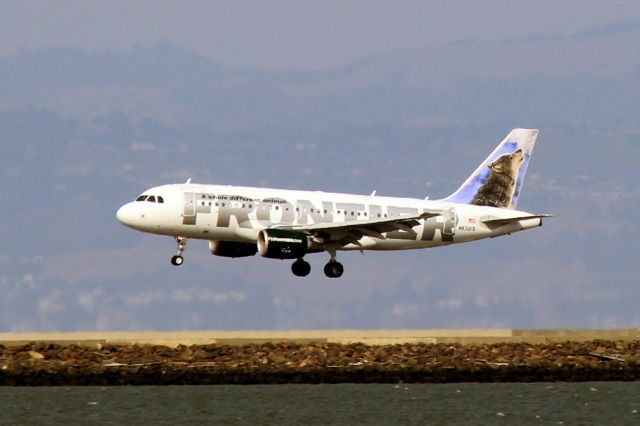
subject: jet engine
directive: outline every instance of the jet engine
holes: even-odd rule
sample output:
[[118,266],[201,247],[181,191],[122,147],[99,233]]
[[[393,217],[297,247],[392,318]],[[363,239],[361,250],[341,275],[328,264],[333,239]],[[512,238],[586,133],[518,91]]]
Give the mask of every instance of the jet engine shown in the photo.
[[209,249],[213,255],[232,258],[241,257],[254,256],[258,250],[256,244],[249,243],[228,241],[210,240],[209,243]]
[[269,258],[284,259],[294,259],[301,258],[306,254],[310,252],[310,244],[308,236],[304,232],[289,231],[273,229],[264,229],[258,234],[257,245],[258,250],[261,256]]

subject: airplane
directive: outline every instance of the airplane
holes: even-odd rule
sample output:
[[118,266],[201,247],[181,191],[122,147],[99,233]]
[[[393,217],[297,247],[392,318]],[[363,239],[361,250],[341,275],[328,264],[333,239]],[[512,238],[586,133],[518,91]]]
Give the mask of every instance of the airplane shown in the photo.
[[436,247],[496,237],[541,226],[543,219],[552,215],[530,213],[516,210],[525,175],[539,131],[535,129],[513,129],[452,195],[438,200],[378,196],[375,191],[368,195],[202,184],[192,183],[190,178],[186,183],[159,186],[148,189],[133,201],[119,207],[116,216],[121,223],[137,231],[174,237],[177,244],[177,254],[170,259],[175,267],[184,264],[183,256],[188,238],[208,240],[212,255],[232,258],[259,255],[267,258],[295,260],[290,268],[295,276],[304,277],[310,273],[311,266],[304,258],[307,254],[327,252],[330,258],[324,269],[324,274],[331,279],[341,277],[345,268],[337,259],[337,251],[400,250]]

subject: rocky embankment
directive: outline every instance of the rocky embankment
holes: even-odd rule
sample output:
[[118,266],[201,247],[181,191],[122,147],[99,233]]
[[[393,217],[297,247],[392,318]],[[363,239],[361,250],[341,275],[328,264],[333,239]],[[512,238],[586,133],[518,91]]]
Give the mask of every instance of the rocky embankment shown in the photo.
[[0,385],[158,385],[181,384],[265,384],[292,383],[399,383],[499,382],[640,380],[640,341],[597,341],[569,342],[537,345],[522,343],[468,345],[448,344],[411,344],[380,346],[370,346],[362,344],[296,344],[288,343],[238,346],[200,345],[171,347],[146,345],[63,345],[40,343],[9,347],[0,346]]

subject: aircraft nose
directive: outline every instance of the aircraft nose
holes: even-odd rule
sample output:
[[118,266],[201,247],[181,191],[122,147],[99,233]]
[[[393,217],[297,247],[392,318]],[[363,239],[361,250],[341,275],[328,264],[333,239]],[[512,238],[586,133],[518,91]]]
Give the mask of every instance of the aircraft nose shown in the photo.
[[127,203],[119,208],[116,214],[117,220],[123,224],[127,226],[132,226],[135,222],[138,217],[139,216],[133,203]]

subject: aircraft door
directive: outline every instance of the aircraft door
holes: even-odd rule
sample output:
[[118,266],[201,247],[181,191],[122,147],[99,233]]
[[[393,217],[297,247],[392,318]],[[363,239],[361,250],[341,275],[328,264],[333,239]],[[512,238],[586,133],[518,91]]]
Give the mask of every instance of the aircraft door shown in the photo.
[[453,237],[455,233],[455,229],[457,224],[458,219],[455,213],[455,209],[450,208],[443,211],[443,216],[445,220],[444,225],[442,231],[442,241],[453,241]]
[[195,217],[196,212],[195,211],[196,206],[195,201],[195,193],[190,191],[183,191],[183,217]]

